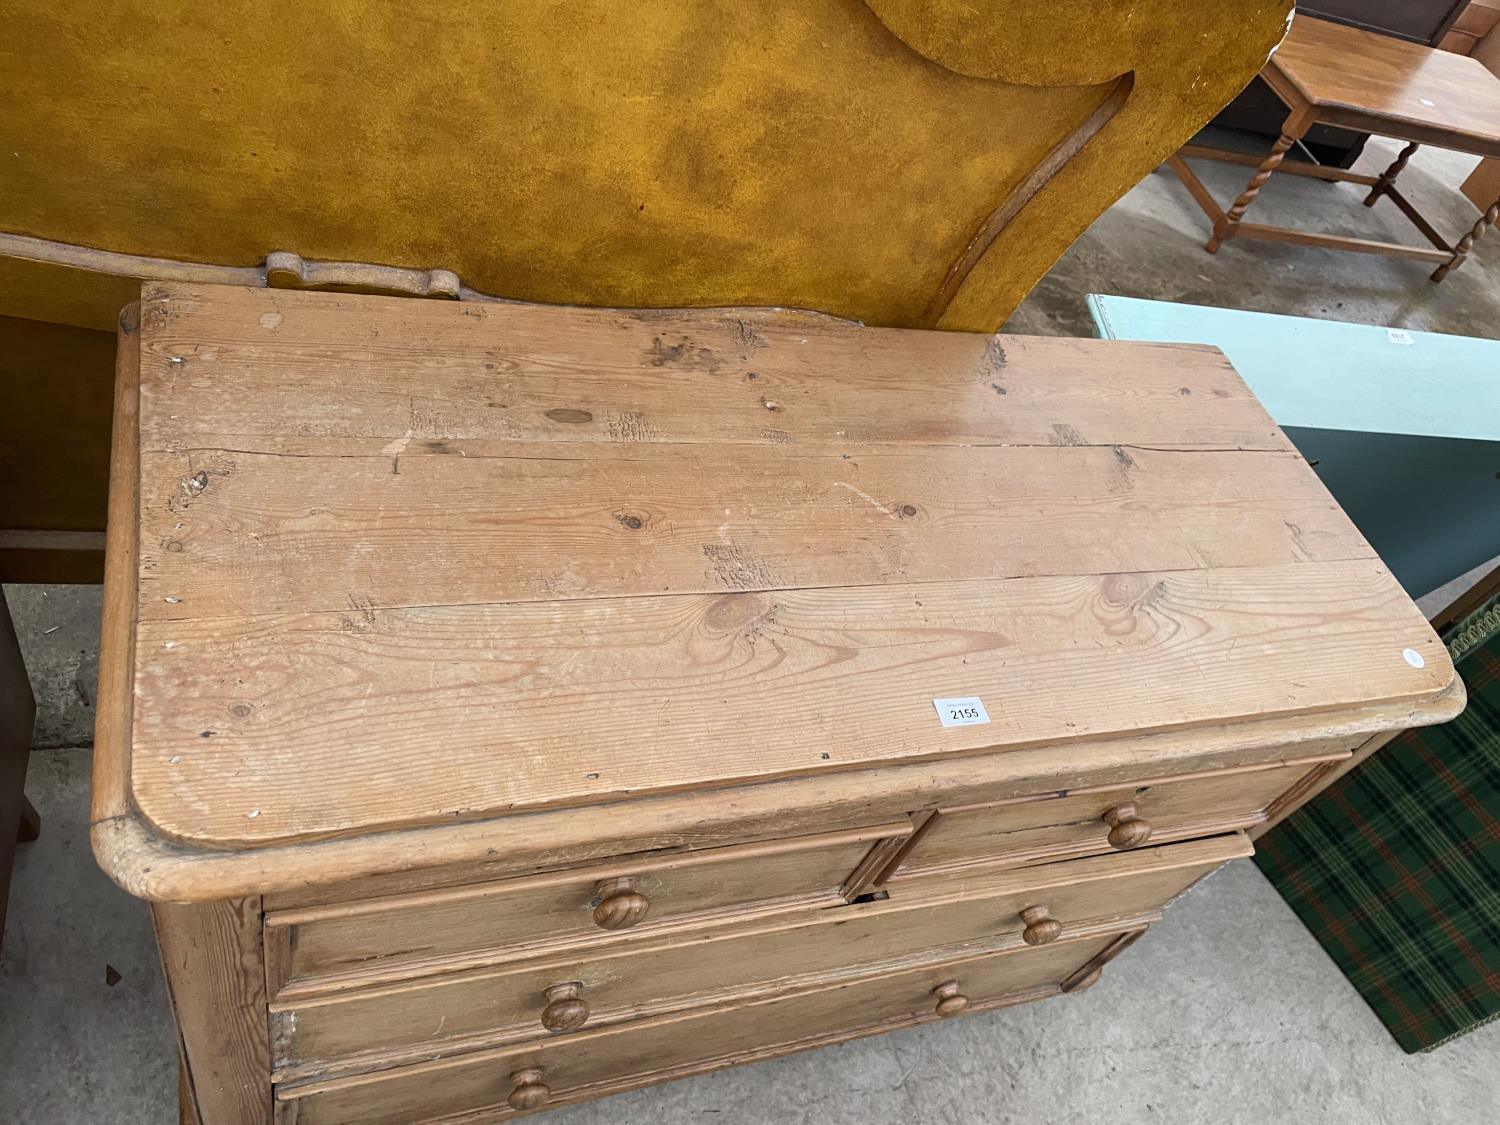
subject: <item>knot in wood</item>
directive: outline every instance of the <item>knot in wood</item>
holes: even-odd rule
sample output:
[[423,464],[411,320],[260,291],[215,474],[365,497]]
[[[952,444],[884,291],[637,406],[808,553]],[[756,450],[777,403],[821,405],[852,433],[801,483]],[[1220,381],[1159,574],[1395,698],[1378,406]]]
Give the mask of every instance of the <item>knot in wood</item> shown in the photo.
[[707,608],[704,619],[704,626],[711,632],[721,634],[739,631],[770,620],[774,617],[775,605],[769,597],[756,593],[736,593],[722,595],[714,599]]

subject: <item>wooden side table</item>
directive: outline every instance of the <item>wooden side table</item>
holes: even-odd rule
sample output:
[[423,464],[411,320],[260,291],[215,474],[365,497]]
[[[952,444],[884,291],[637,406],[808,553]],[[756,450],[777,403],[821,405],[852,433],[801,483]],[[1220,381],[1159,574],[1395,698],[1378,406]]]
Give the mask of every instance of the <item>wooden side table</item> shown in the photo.
[[[1438,262],[1430,280],[1438,282],[1466,259],[1474,242],[1500,214],[1500,199],[1455,243],[1450,245],[1394,184],[1421,143],[1486,157],[1500,156],[1500,80],[1474,59],[1324,21],[1299,16],[1260,74],[1291,111],[1277,141],[1266,158],[1189,144],[1167,162],[1214,224],[1206,249],[1213,254],[1229,238],[1244,237]],[[1383,195],[1390,198],[1432,245],[1424,247],[1243,222],[1243,216],[1273,172],[1279,171],[1371,187],[1363,203],[1371,207]],[[1337,125],[1408,141],[1396,160],[1377,176],[1285,159],[1285,155],[1314,123]],[[1226,212],[1186,162],[1188,156],[1252,165],[1257,171]]]

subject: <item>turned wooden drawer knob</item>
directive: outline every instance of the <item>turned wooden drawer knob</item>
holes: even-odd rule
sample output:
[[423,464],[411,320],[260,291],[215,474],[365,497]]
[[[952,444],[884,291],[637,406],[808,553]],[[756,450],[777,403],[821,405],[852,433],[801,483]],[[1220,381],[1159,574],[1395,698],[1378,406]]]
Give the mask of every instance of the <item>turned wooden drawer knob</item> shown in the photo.
[[547,1003],[541,1014],[541,1023],[548,1032],[561,1032],[579,1029],[586,1023],[590,1015],[590,1006],[581,996],[582,984],[575,982],[553,985],[543,992]]
[[957,982],[951,980],[937,986],[933,993],[937,997],[936,1014],[941,1017],[950,1017],[959,1014],[969,1006],[969,999],[961,992]]
[[515,1071],[511,1076],[512,1089],[507,1099],[509,1106],[518,1111],[526,1111],[536,1109],[542,1106],[549,1100],[551,1091],[542,1081],[542,1069],[535,1067]]
[[1116,849],[1125,850],[1140,846],[1148,841],[1152,833],[1152,825],[1140,817],[1133,802],[1124,802],[1111,808],[1104,813],[1102,819],[1110,828],[1107,839],[1110,845]]
[[1044,905],[1034,905],[1021,910],[1020,917],[1027,924],[1022,932],[1023,940],[1028,944],[1034,946],[1044,945],[1055,941],[1061,936],[1063,928],[1062,923],[1051,917],[1049,908]]
[[649,900],[635,889],[635,880],[629,877],[602,881],[595,887],[600,899],[593,911],[593,919],[599,927],[609,930],[615,930],[633,927],[645,919],[649,910]]

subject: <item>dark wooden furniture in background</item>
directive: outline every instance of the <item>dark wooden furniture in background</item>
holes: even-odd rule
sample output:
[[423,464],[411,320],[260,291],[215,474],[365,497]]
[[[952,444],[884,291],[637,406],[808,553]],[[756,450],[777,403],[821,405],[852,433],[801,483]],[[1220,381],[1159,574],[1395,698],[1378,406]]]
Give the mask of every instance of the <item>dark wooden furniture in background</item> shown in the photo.
[[1297,13],[1360,29],[1379,33],[1430,46],[1437,46],[1451,27],[1459,20],[1470,0],[1310,0],[1296,4]]
[[[1447,46],[1446,38],[1463,17],[1471,0],[1312,0],[1295,6],[1298,13],[1430,46]],[[1215,118],[1212,124],[1265,137],[1270,142],[1277,138],[1286,115],[1282,102],[1264,81],[1257,77]],[[1309,155],[1320,164],[1349,169],[1360,154],[1369,134],[1321,123],[1310,128],[1301,141]]]
[[[1261,75],[1290,111],[1279,138],[1265,159],[1191,144],[1167,162],[1214,224],[1206,249],[1212,254],[1229,238],[1244,237],[1399,257],[1438,263],[1430,279],[1437,282],[1464,262],[1472,245],[1500,212],[1500,199],[1455,243],[1450,245],[1396,188],[1395,181],[1421,143],[1480,156],[1500,156],[1500,80],[1474,59],[1299,15],[1277,52],[1268,61]],[[1245,212],[1276,170],[1371,187],[1363,203],[1371,207],[1383,196],[1388,197],[1432,244],[1430,248],[1242,222]],[[1318,121],[1333,122],[1408,141],[1398,158],[1377,177],[1284,159],[1294,144]],[[1225,212],[1185,161],[1190,156],[1258,166],[1248,185]]]
[[1437,44],[1441,49],[1464,55],[1473,54],[1477,48],[1500,23],[1500,0],[1469,0],[1460,9],[1450,27]]
[[16,844],[36,839],[40,829],[39,815],[23,793],[31,747],[34,715],[34,700],[4,595],[0,591],[0,941],[3,937],[10,881]]

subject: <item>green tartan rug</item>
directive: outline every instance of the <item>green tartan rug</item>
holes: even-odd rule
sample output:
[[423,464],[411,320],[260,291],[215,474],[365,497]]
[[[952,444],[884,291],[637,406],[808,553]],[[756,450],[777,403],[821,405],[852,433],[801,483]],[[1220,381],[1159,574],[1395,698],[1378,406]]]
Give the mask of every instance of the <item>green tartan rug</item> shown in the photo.
[[1407,1052],[1426,1051],[1500,1016],[1500,599],[1498,595],[1444,637],[1470,697],[1466,712],[1448,724],[1405,732],[1258,841],[1256,863]]

